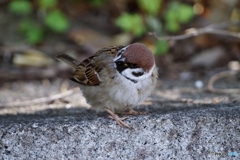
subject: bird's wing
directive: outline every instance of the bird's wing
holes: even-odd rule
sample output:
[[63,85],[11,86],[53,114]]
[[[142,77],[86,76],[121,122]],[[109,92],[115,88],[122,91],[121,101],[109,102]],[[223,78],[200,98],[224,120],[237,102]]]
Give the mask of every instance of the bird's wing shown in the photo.
[[108,68],[113,68],[113,60],[120,49],[121,49],[125,46],[111,46],[113,47],[104,48],[100,50],[93,56],[86,59],[80,64],[78,66],[72,77],[70,79],[75,82],[80,84],[94,86],[99,85],[101,82],[100,73],[103,69]]
[[119,50],[120,50],[126,46],[110,46],[112,47],[107,47],[100,50],[96,52],[95,56],[103,54],[107,54],[114,58],[115,58]]
[[[70,79],[75,82],[80,84],[92,86],[95,86],[100,84],[101,80],[100,72],[104,69],[108,68],[110,69],[114,68],[114,64],[113,60],[116,56],[119,50],[126,46],[113,46],[111,47],[104,48],[98,51],[95,55],[88,58],[82,61],[81,63],[73,58],[65,54],[61,55],[58,55],[57,58],[62,60],[70,65],[75,68],[76,68],[76,71],[75,71]],[[107,72],[107,74],[110,74],[110,72]],[[111,71],[112,74],[112,69]]]
[[76,71],[75,71],[70,79],[75,82],[78,83],[86,85],[99,85],[100,82],[98,77],[97,74],[98,74],[95,70],[93,63],[94,56],[88,58],[83,61],[82,62],[82,63],[77,66]]

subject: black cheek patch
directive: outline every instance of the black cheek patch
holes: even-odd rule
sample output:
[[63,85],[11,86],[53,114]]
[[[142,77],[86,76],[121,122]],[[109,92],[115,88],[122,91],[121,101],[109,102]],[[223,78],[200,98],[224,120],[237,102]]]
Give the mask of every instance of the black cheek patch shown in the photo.
[[122,71],[128,68],[128,66],[126,65],[127,64],[121,61],[117,61],[119,62],[116,62],[116,67],[119,72],[122,73]]
[[141,72],[132,72],[133,75],[137,77],[141,76],[145,73]]

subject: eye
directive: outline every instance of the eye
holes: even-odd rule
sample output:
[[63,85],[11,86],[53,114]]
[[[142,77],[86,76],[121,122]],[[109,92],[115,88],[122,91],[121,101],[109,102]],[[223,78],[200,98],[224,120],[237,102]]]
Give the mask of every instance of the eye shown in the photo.
[[116,64],[118,65],[122,65],[123,67],[124,63],[125,62],[120,61],[117,61]]
[[130,68],[138,68],[138,65],[136,64],[128,64]]
[[128,68],[128,64],[121,61],[114,62],[116,63],[116,68],[120,73],[127,68]]

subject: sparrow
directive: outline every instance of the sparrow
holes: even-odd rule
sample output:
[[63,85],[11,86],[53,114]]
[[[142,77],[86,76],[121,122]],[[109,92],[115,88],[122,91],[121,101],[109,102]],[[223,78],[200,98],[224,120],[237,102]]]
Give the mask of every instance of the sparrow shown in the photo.
[[138,105],[148,97],[154,89],[156,85],[158,77],[157,74],[157,70],[154,57],[151,51],[144,45],[140,43],[135,43],[125,46],[113,46],[101,49],[92,56],[86,59],[81,62],[65,54],[57,55],[57,58],[65,62],[75,68],[74,74],[69,79],[79,84],[84,96],[91,107],[98,111],[103,110],[107,111],[114,120],[121,126],[132,128],[122,121],[128,117],[120,117],[116,114],[120,113],[130,115],[130,114],[135,115],[141,114],[141,112],[134,111],[132,108]]

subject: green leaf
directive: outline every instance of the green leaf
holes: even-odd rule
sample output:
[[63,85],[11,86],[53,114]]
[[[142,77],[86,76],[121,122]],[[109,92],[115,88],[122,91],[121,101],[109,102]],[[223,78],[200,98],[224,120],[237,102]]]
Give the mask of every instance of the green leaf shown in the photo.
[[169,11],[168,9],[164,17],[166,21],[177,21],[178,17],[178,16],[174,10],[169,9]]
[[183,4],[181,4],[179,8],[179,12],[180,14],[178,16],[179,22],[184,23],[186,23],[190,21],[194,16],[194,14],[192,6],[187,5]]
[[168,45],[167,41],[166,41],[160,40],[162,41],[157,41],[156,44],[156,55],[163,55],[167,54],[168,50]]
[[176,1],[174,1],[170,3],[169,7],[164,16],[165,22],[166,20],[165,25],[166,29],[171,32],[178,32],[180,30],[180,26],[182,23],[186,23],[190,21],[193,18],[194,14],[192,7],[189,5],[184,4]]
[[36,44],[40,42],[43,38],[44,34],[44,29],[40,26],[35,23],[35,22],[28,20],[23,20],[20,24],[20,30],[24,35],[27,39],[28,42],[32,44]]
[[179,31],[180,27],[178,23],[178,9],[179,3],[174,1],[175,2],[170,3],[169,9],[166,12],[164,16],[164,18],[166,22],[165,21],[165,26],[166,30],[171,32],[175,32]]
[[138,0],[138,2],[139,6],[145,10],[150,14],[152,15],[156,15],[158,12],[160,8],[162,0],[150,0],[152,1],[146,0]]
[[29,43],[36,44],[42,41],[44,33],[43,29],[39,27],[34,27],[36,28],[33,28],[29,30],[26,33],[27,40]]
[[39,4],[42,8],[48,8],[53,7],[57,5],[57,0],[38,0]]
[[176,21],[167,21],[165,24],[166,30],[174,33],[178,32],[180,30],[180,26],[178,22]]
[[27,15],[31,13],[32,9],[32,6],[30,2],[25,0],[14,0],[16,1],[11,1],[9,4],[8,8],[10,12],[23,15]]
[[63,33],[64,32],[68,29],[69,25],[68,19],[67,18],[62,12],[58,10],[54,10],[54,11],[49,12],[45,18],[45,24],[54,31],[57,32]]
[[116,25],[123,29],[125,31],[130,32],[137,36],[139,36],[143,34],[146,30],[146,29],[143,23],[142,17],[140,15],[136,14],[123,13],[115,22],[116,22]]

